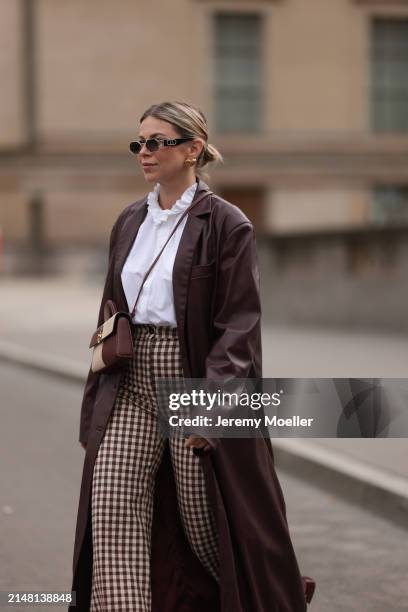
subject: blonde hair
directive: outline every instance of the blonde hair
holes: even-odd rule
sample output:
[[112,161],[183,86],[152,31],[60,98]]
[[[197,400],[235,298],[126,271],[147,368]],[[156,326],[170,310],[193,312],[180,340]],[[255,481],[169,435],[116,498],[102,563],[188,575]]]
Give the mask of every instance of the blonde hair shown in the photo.
[[204,140],[204,147],[197,160],[196,166],[198,175],[202,175],[199,170],[209,163],[214,162],[222,162],[223,158],[219,151],[212,145],[208,143],[208,130],[207,121],[204,115],[200,109],[189,104],[175,101],[176,102],[165,102],[158,104],[154,104],[145,111],[140,119],[140,122],[150,116],[154,117],[172,124],[179,133],[182,138],[192,137]]

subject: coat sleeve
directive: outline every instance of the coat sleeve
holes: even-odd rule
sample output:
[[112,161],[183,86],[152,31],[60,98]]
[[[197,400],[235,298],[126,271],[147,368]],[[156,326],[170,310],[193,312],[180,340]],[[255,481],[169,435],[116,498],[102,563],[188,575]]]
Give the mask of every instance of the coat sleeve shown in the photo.
[[206,360],[206,378],[214,379],[249,378],[251,371],[257,372],[256,376],[261,376],[262,353],[260,324],[261,320],[260,281],[254,229],[250,222],[246,221],[236,226],[221,243],[213,311],[213,325],[214,341]]
[[[85,385],[82,402],[80,416],[80,424],[79,441],[86,445],[87,443],[92,417],[93,409],[99,382],[100,374],[92,372],[90,367]],[[104,319],[103,313],[105,301],[113,298],[113,266],[116,240],[118,235],[120,223],[122,217],[122,213],[113,226],[110,237],[109,246],[109,259],[108,268],[98,315],[97,328],[101,325]]]

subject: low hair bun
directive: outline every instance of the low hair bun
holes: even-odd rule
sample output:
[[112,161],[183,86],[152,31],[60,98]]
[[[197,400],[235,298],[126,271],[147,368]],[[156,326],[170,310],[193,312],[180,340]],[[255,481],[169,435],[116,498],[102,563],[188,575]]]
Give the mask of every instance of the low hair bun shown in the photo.
[[214,162],[222,162],[223,158],[221,154],[215,146],[211,144],[207,143],[204,148],[202,153],[200,156],[200,167],[202,167],[209,163]]

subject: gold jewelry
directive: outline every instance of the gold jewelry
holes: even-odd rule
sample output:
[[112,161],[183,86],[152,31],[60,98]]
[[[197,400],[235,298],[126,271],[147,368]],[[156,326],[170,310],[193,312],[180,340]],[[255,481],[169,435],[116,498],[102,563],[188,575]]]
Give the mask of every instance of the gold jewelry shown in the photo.
[[190,167],[194,166],[196,164],[197,160],[197,158],[193,158],[191,159],[187,159],[184,161],[184,165]]

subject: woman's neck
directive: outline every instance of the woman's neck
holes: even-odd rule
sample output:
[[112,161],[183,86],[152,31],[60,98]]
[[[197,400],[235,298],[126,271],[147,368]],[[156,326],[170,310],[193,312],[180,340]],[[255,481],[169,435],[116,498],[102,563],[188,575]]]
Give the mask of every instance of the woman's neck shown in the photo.
[[170,182],[160,183],[160,188],[158,200],[160,205],[162,209],[170,209],[186,190],[189,187],[197,180],[194,174],[193,174],[175,182]]

